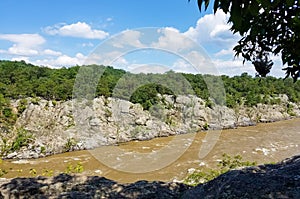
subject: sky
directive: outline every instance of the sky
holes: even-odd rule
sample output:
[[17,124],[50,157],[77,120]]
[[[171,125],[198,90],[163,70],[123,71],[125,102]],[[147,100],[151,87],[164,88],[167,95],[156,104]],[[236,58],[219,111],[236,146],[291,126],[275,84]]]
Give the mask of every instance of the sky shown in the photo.
[[[223,74],[231,76],[246,72],[251,75],[255,75],[254,67],[249,63],[242,64],[242,59],[234,57],[233,47],[240,38],[239,34],[235,35],[229,30],[230,26],[227,22],[228,16],[221,11],[214,14],[210,6],[206,11],[199,12],[196,0],[165,0],[161,1],[155,0],[150,1],[132,0],[42,0],[0,0],[0,7],[0,60],[22,60],[36,65],[57,68],[96,63],[96,64],[111,65],[116,68],[121,68],[133,72],[161,72],[172,70],[181,72]],[[275,64],[270,75],[284,77],[279,57],[274,57]]]

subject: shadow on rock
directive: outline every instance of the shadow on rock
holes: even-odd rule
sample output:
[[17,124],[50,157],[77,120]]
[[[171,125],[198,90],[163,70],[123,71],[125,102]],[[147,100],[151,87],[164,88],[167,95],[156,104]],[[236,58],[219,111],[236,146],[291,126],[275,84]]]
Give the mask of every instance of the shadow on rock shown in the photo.
[[201,198],[300,198],[300,156],[296,156],[275,164],[270,164],[253,167],[249,167],[239,170],[232,170],[220,176],[209,182],[193,187],[178,183],[169,183],[156,181],[152,182],[144,181],[140,181],[129,184],[121,184],[103,177],[93,176],[89,177],[85,176],[61,174],[51,178],[40,177],[32,178],[28,178],[2,179],[0,183],[0,189],[1,193],[0,198],[76,198],[80,199],[89,198],[142,198],[146,199],[182,198],[186,199]]
[[202,198],[250,198],[300,198],[300,156],[296,156],[289,159],[287,159],[277,164],[272,164],[262,165],[255,167],[250,167],[239,170],[230,171],[220,176],[215,179],[204,184],[201,184],[190,190],[186,191],[183,197],[185,199]]
[[159,199],[164,198],[180,198],[185,191],[190,187],[183,184],[174,183],[139,181],[131,184],[119,184],[116,182],[103,177],[93,176],[89,177],[83,176],[73,176],[65,174],[61,174],[52,178],[39,177],[35,178],[15,178],[1,185],[1,191],[2,197],[9,198],[76,198],[80,199],[87,198],[149,198],[155,198]]

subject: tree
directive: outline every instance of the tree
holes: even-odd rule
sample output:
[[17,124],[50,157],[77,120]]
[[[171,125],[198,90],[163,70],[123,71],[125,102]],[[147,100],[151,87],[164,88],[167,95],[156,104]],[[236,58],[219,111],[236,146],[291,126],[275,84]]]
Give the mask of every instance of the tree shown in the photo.
[[[239,33],[242,37],[234,48],[236,56],[241,55],[244,59],[244,63],[246,60],[252,62],[260,76],[265,76],[270,70],[272,66],[272,62],[267,58],[271,55],[276,55],[281,54],[282,63],[289,66],[283,69],[286,71],[286,78],[290,76],[296,81],[298,79],[300,72],[300,68],[299,64],[300,60],[300,0],[214,0],[214,12],[216,12],[219,8],[230,15],[228,22],[232,22],[231,30],[234,34]],[[204,5],[205,11],[213,0],[197,0],[198,6],[201,13],[202,6]]]

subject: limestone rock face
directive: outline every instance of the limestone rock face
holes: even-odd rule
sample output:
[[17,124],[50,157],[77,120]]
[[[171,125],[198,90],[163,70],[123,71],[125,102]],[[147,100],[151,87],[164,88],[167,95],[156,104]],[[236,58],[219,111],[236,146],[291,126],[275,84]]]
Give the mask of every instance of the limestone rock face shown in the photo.
[[[35,141],[30,148],[23,148],[16,154],[12,153],[7,155],[8,158],[30,158],[43,156],[66,151],[82,149],[89,149],[105,145],[111,145],[132,140],[146,140],[161,136],[166,136],[206,130],[235,128],[239,126],[245,126],[254,125],[258,122],[271,122],[290,118],[291,117],[300,116],[300,110],[298,105],[293,103],[289,103],[286,95],[281,96],[282,103],[278,105],[271,105],[259,104],[252,108],[241,106],[231,109],[225,106],[215,105],[207,107],[205,101],[193,95],[179,96],[175,97],[170,95],[158,95],[161,100],[158,104],[154,105],[148,110],[144,110],[140,104],[136,104],[120,99],[99,97],[92,100],[72,100],[64,102],[54,102],[41,99],[33,103],[29,97],[27,107],[17,120],[14,129],[23,128],[34,134]],[[17,109],[17,101],[12,104]],[[44,150],[35,150],[38,148]]]

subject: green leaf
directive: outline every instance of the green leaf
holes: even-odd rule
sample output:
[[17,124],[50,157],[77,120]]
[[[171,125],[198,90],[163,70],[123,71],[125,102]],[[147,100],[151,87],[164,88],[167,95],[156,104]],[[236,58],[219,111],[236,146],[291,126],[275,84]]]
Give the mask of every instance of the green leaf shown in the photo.
[[259,12],[260,9],[258,4],[257,1],[252,1],[252,2],[248,8],[247,10],[251,13],[252,16],[257,16]]
[[273,52],[275,55],[279,53],[281,50],[282,49],[281,46],[278,46]]
[[286,0],[287,5],[289,6],[293,6],[293,5],[295,1],[293,0]]
[[242,34],[241,32],[242,26],[242,25],[241,8],[238,0],[233,0],[232,3],[230,14],[231,15],[230,17],[230,21],[234,22],[233,23],[233,30],[235,30],[241,33],[240,34]]
[[263,8],[269,10],[271,7],[271,2],[268,0],[255,0],[260,4],[261,4]]
[[218,8],[219,8],[220,0],[215,0],[214,5],[214,12],[215,14]]
[[[201,13],[202,8],[201,10],[202,6],[203,2],[205,5],[205,9],[206,11],[209,5],[210,0],[197,0],[198,7]],[[190,0],[187,1],[190,2]]]

